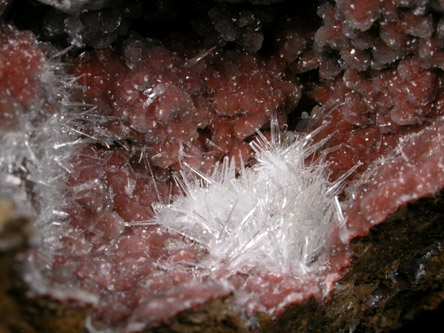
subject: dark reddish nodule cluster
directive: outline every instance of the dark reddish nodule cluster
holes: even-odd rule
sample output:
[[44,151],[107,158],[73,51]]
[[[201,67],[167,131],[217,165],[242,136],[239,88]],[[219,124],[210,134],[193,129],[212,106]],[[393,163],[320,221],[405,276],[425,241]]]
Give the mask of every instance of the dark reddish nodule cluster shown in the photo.
[[315,111],[313,115],[319,118],[325,117],[331,121],[322,132],[321,137],[332,136],[327,145],[331,147],[342,147],[330,153],[328,158],[333,162],[332,169],[334,175],[339,175],[348,170],[359,161],[363,163],[361,170],[365,170],[369,163],[393,149],[401,135],[418,130],[434,121],[442,116],[442,95],[437,93],[442,89],[441,77],[432,71],[422,67],[418,58],[413,57],[402,60],[396,69],[375,72],[372,77],[367,77],[363,74],[353,69],[349,69],[331,84],[317,87],[312,94],[323,107]]
[[[441,5],[436,2],[420,1],[356,1],[352,6],[350,1],[337,1],[336,7],[329,4],[322,5],[318,11],[325,24],[316,32],[314,46],[322,54],[333,51],[337,56],[335,70],[324,76],[319,67],[319,76],[329,80],[315,87],[310,93],[322,107],[311,112],[314,118],[327,120],[327,127],[321,131],[320,138],[330,137],[326,147],[327,159],[331,161],[332,177],[339,177],[357,163],[361,164],[354,179],[358,179],[347,214],[350,231],[345,237],[349,239],[365,235],[372,226],[381,222],[398,208],[421,197],[433,195],[441,189],[443,183],[432,179],[441,179],[440,158],[443,152],[440,125],[443,114],[442,91],[443,87],[442,64],[442,33],[439,29],[442,23]],[[420,160],[434,161],[421,165]],[[436,140],[434,146],[430,146],[430,140]]]

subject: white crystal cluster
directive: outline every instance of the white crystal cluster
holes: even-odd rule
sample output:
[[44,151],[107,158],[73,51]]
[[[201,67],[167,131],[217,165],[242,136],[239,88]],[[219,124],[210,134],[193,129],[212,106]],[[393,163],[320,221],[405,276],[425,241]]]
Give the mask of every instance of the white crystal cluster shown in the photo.
[[341,189],[341,182],[349,173],[336,182],[329,182],[328,177],[328,165],[321,154],[316,157],[316,151],[323,145],[323,141],[313,144],[313,137],[317,134],[303,135],[290,132],[280,133],[276,121],[272,122],[271,141],[259,133],[259,139],[251,143],[255,153],[256,164],[250,168],[236,166],[234,161],[225,160],[221,165],[217,165],[210,176],[198,174],[195,170],[192,175],[184,173],[178,180],[184,193],[171,204],[155,206],[155,222],[189,238],[209,251],[211,257],[218,260],[209,260],[209,268],[216,271],[225,270],[233,273],[259,266],[269,270],[294,276],[302,276],[307,273],[316,273],[324,269],[329,256],[329,246],[328,242],[333,220],[343,223],[341,208],[337,196]]
[[66,176],[72,168],[70,161],[80,143],[79,136],[75,131],[75,125],[79,120],[79,114],[75,111],[75,107],[70,101],[70,90],[76,86],[76,82],[65,73],[60,63],[47,61],[39,74],[39,82],[44,92],[44,96],[40,98],[27,110],[19,110],[16,114],[18,124],[16,128],[0,132],[0,198],[12,199],[17,207],[15,211],[32,219],[36,237],[32,241],[53,250],[59,246],[59,239],[67,213],[63,210],[71,204],[65,184]]

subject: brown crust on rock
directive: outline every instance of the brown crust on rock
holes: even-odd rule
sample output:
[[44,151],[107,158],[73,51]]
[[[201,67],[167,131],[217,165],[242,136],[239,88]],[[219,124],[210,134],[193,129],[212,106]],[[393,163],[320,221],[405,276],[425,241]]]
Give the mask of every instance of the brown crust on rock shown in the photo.
[[62,304],[51,300],[45,297],[29,297],[29,292],[17,273],[17,267],[18,261],[16,252],[12,252],[5,254],[0,254],[0,297],[0,333],[6,333],[27,332],[25,333],[50,332],[81,333],[86,332],[85,323],[86,310],[76,307],[71,304]]
[[210,301],[202,308],[198,310],[188,310],[181,313],[176,316],[169,325],[164,324],[148,332],[152,332],[159,333],[174,332],[188,333],[195,332],[221,333],[242,332],[248,332],[248,330],[239,314],[234,312],[231,308],[234,304],[234,296],[230,296],[224,299],[218,299]]

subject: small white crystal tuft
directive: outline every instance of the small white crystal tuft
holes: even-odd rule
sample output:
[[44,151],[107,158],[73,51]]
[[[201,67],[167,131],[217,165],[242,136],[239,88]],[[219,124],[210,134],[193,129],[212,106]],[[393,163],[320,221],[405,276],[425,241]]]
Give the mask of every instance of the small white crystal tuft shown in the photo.
[[209,260],[208,266],[211,270],[226,271],[234,273],[258,266],[275,272],[299,276],[309,273],[320,273],[328,263],[329,251],[329,236],[331,232],[333,219],[343,219],[337,196],[342,189],[341,180],[332,183],[328,178],[328,166],[322,154],[315,155],[324,142],[313,143],[313,137],[316,133],[305,135],[289,132],[280,133],[277,122],[272,120],[271,141],[259,132],[259,139],[251,143],[255,153],[256,164],[250,168],[236,167],[233,160],[225,159],[221,165],[217,165],[212,174],[208,176],[199,174],[195,169],[192,175],[183,173],[178,181],[184,193],[172,203],[167,205],[160,204],[155,207],[155,222],[189,238],[208,250],[213,260]]

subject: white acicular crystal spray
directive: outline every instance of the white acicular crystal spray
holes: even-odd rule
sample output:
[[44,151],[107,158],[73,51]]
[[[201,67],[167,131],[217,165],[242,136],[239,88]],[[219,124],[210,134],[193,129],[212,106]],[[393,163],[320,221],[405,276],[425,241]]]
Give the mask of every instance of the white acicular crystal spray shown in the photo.
[[208,262],[208,266],[211,270],[226,271],[234,273],[254,267],[262,267],[272,271],[298,276],[322,271],[328,260],[328,241],[333,219],[343,219],[337,196],[342,189],[341,180],[334,182],[328,181],[328,166],[322,154],[315,154],[325,140],[314,144],[313,137],[316,133],[305,135],[289,132],[280,133],[277,122],[272,120],[271,141],[259,132],[259,139],[251,143],[255,153],[256,163],[250,169],[243,166],[236,168],[234,161],[226,159],[221,165],[217,165],[210,176],[202,175],[193,169],[193,175],[183,173],[179,182],[183,190],[184,194],[168,205],[159,205],[155,207],[155,222],[160,224],[195,241],[197,245],[207,249],[211,258]]
[[[25,216],[34,222],[31,242],[39,248],[39,263],[35,262],[36,258],[30,255],[23,271],[25,281],[35,290],[42,294],[50,294],[59,298],[72,298],[73,293],[65,286],[59,288],[45,279],[41,273],[42,261],[50,267],[53,254],[63,246],[61,238],[70,231],[67,221],[69,208],[74,204],[66,183],[67,176],[73,169],[72,159],[80,148],[89,142],[81,139],[76,129],[88,114],[69,100],[74,89],[78,89],[76,79],[67,75],[62,65],[54,60],[46,60],[37,74],[39,87],[43,93],[27,110],[17,110],[17,127],[0,133],[0,198],[12,199],[20,217]],[[85,297],[76,290],[78,298],[91,299],[89,295]]]
[[[58,222],[64,206],[63,198],[64,184],[64,176],[70,166],[70,160],[78,143],[70,130],[77,120],[78,115],[73,110],[69,103],[70,90],[74,84],[71,78],[64,73],[64,69],[59,63],[47,61],[38,74],[40,87],[44,92],[28,110],[18,110],[16,114],[17,120],[16,128],[0,133],[0,197],[9,197],[13,199],[20,213],[34,219],[37,232],[36,236],[41,237],[40,242],[47,242],[58,238],[49,236],[54,232],[53,222]],[[53,111],[57,106],[57,112]]]

